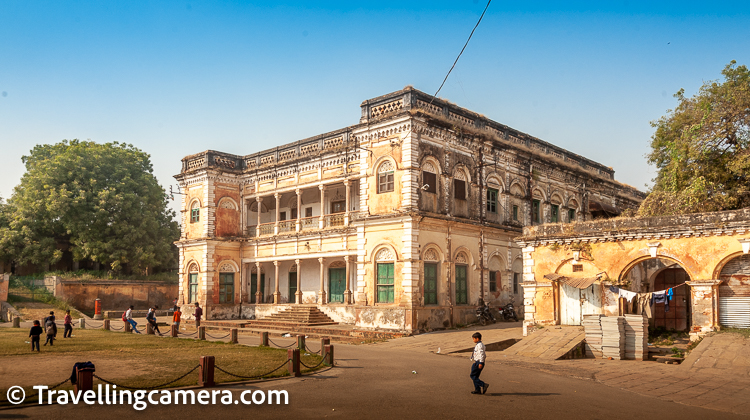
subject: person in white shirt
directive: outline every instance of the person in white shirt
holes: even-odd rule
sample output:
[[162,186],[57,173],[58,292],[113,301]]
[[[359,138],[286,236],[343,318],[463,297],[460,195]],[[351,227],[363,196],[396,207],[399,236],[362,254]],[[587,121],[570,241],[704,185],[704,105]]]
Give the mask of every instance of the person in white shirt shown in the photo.
[[480,380],[479,377],[485,365],[486,357],[486,352],[485,345],[481,342],[482,337],[480,333],[476,332],[472,336],[475,346],[471,359],[473,362],[470,376],[474,384],[475,390],[470,393],[473,394],[485,394],[489,386],[490,385]]
[[132,315],[132,309],[133,311],[134,307],[132,304],[127,310],[125,314],[125,321],[129,323],[130,323],[131,326],[133,331],[139,334],[141,334],[141,332],[137,330],[137,324],[135,320],[133,320]]

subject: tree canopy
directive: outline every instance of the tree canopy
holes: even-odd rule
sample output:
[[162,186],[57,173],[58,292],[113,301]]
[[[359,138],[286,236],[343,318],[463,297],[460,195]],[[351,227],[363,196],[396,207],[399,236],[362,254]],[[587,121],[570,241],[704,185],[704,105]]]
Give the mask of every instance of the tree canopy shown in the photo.
[[683,88],[677,94],[678,106],[660,119],[651,123],[656,130],[652,137],[651,152],[648,156],[649,163],[654,164],[658,171],[652,191],[639,210],[639,215],[650,216],[728,210],[750,206],[750,72],[747,67],[732,61],[722,71],[725,80],[705,82],[694,97],[685,97]]
[[179,227],[173,219],[175,213],[167,208],[167,195],[154,176],[149,155],[131,145],[116,143],[99,144],[91,141],[65,140],[53,145],[37,145],[23,161],[27,170],[1,213],[4,224],[0,224],[0,247],[6,254],[6,259],[11,259],[20,264],[53,264],[61,259],[63,249],[70,250],[74,261],[90,260],[109,266],[113,271],[168,267],[174,263],[173,242],[179,238]]

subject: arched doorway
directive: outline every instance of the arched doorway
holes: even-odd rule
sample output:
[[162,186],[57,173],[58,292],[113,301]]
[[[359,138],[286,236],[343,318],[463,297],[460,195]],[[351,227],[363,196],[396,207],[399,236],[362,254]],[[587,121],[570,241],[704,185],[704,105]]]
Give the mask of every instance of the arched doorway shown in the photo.
[[[657,257],[643,260],[631,266],[622,277],[620,288],[640,294],[664,291],[672,288],[673,298],[667,303],[656,303],[651,306],[651,317],[649,321],[650,326],[656,328],[663,328],[669,331],[689,331],[690,324],[690,294],[689,287],[685,283],[691,280],[685,269],[677,262],[669,258]],[[623,313],[635,313],[633,305],[622,298],[620,303]]]
[[738,328],[750,328],[750,254],[743,254],[731,259],[725,264],[720,273],[719,277],[722,281],[719,286],[719,322],[722,326]]
[[685,270],[680,267],[673,267],[662,270],[655,276],[654,283],[654,291],[659,291],[673,288],[673,299],[668,302],[668,308],[666,303],[656,303],[653,305],[652,312],[654,316],[654,327],[662,327],[668,330],[683,331],[688,331],[690,323],[689,320],[689,289],[687,286],[675,287],[690,280]]

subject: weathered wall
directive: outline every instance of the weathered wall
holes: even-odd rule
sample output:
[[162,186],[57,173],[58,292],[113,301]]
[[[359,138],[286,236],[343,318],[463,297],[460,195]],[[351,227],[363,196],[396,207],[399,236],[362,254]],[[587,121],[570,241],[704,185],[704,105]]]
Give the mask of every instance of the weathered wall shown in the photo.
[[0,302],[4,302],[7,301],[9,285],[9,275],[10,274],[6,273],[4,274],[0,274]]
[[173,299],[178,296],[178,284],[173,284],[150,282],[135,282],[114,280],[110,281],[93,281],[84,283],[76,281],[61,281],[59,291],[56,297],[65,300],[77,309],[88,312],[94,312],[94,302],[98,297],[101,301],[103,310],[125,310],[130,305],[134,305],[136,309],[142,310],[157,305],[161,308],[168,308],[172,306]]

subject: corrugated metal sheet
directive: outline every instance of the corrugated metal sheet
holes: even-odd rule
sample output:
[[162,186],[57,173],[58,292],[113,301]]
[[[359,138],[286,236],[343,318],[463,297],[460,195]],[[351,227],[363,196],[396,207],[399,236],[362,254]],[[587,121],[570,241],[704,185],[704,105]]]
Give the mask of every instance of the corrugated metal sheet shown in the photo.
[[750,297],[719,297],[719,321],[722,326],[738,328],[750,328]]
[[595,283],[600,277],[573,277],[565,276],[558,274],[554,273],[550,273],[543,276],[545,278],[552,281],[558,281],[562,283],[578,289],[586,289]]

